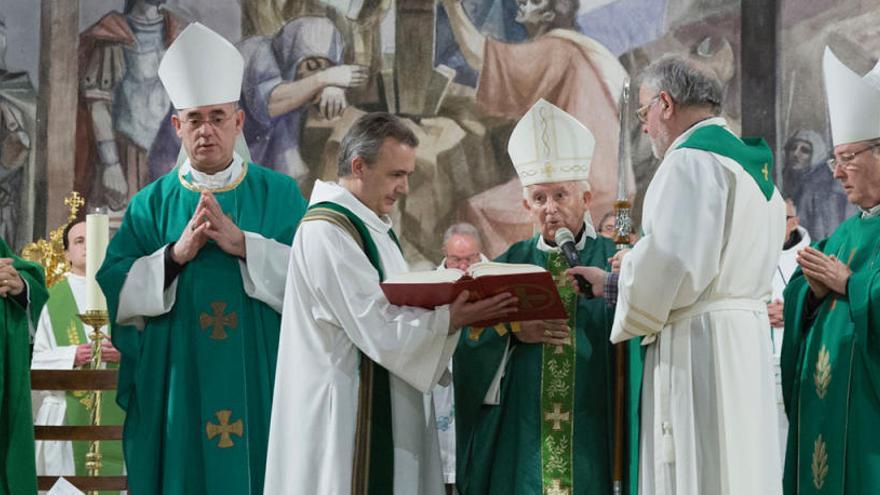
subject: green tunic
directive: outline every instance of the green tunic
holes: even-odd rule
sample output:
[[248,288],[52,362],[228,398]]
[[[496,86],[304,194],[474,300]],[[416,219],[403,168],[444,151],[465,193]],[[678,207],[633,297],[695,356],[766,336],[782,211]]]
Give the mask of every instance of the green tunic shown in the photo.
[[[169,313],[145,319],[145,329],[116,325],[111,339],[121,355],[118,402],[126,412],[123,442],[131,492],[172,494],[213,493],[262,493],[281,315],[267,305],[245,294],[238,258],[224,252],[211,240],[179,273],[175,304]],[[120,230],[113,238],[97,278],[107,298],[112,321],[116,321],[120,290],[133,263],[178,239],[197,206],[200,194],[184,186],[175,170],[142,189],[130,202]],[[249,163],[243,181],[223,192],[213,192],[222,209],[243,231],[256,233],[290,246],[295,229],[305,210],[305,202],[292,178]]]
[[810,326],[804,324],[804,307],[809,287],[800,269],[794,274],[785,291],[785,328],[781,363],[786,410],[790,421],[784,476],[784,491],[788,494],[857,494],[880,493],[880,445],[874,433],[880,421],[880,327],[877,320],[880,315],[880,252],[880,217],[863,219],[858,215],[847,220],[828,238],[819,243],[816,248],[848,264],[852,272],[847,285],[847,296],[830,295],[822,301]]
[[34,494],[37,490],[36,479],[33,424],[30,391],[29,321],[35,328],[47,295],[42,267],[16,257],[4,240],[0,237],[0,258],[14,258],[13,265],[27,285],[29,304],[27,308],[23,308],[10,296],[0,299],[0,494]]
[[[612,373],[613,351],[609,339],[613,316],[604,299],[586,299],[575,295],[563,273],[566,267],[560,255],[539,251],[537,236],[514,245],[496,261],[534,264],[548,268],[557,280],[560,294],[570,316],[569,325],[576,330],[572,336],[572,345],[560,346],[529,344],[511,341],[512,350],[501,385],[500,405],[484,405],[483,400],[504,353],[510,334],[500,335],[492,328],[479,333],[464,331],[454,359],[457,436],[457,484],[462,495],[507,494],[530,495],[548,493],[603,494],[611,492],[612,400]],[[588,240],[580,254],[581,264],[607,268],[607,259],[615,253],[614,243],[602,237]]]
[[[68,279],[64,278],[49,289],[49,299],[46,304],[47,310],[57,347],[74,346],[90,342],[86,335],[86,328],[78,317],[79,310]],[[91,425],[91,405],[94,395],[88,391],[67,391],[65,395],[66,403],[65,417],[67,425]],[[122,448],[121,441],[105,441],[100,442],[100,452],[102,456],[101,475],[124,475]],[[101,425],[123,425],[124,413],[116,403],[116,391],[103,391],[101,402]],[[76,475],[83,476],[89,474],[85,464],[90,441],[72,441],[72,448]],[[109,369],[118,367],[117,363],[106,363]],[[89,326],[88,331],[93,331]]]

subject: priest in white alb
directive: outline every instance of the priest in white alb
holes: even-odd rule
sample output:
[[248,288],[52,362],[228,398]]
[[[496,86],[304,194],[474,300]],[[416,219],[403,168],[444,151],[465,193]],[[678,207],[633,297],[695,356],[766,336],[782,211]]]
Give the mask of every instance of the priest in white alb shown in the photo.
[[639,494],[773,495],[781,492],[778,432],[767,306],[785,231],[784,203],[771,180],[772,153],[762,139],[738,138],[718,115],[722,105],[721,85],[711,71],[681,57],[667,56],[651,64],[641,76],[639,118],[661,163],[645,195],[643,222],[644,236],[622,260],[612,341],[619,342],[640,336],[646,349],[642,389]]
[[309,207],[294,240],[285,291],[265,485],[265,494],[399,494],[442,495],[444,491],[439,449],[433,411],[425,411],[424,398],[445,374],[462,326],[508,314],[517,300],[507,293],[468,304],[466,290],[453,303],[430,310],[390,305],[380,287],[380,281],[408,270],[389,216],[398,200],[407,195],[409,178],[415,169],[418,140],[405,123],[390,114],[377,112],[358,118],[342,141],[337,160],[339,183],[316,181]]

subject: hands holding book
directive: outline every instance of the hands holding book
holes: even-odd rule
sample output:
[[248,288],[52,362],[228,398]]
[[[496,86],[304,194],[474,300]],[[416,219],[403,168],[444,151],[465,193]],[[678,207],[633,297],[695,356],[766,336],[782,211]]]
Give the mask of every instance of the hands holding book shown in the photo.
[[487,298],[468,303],[469,291],[463,290],[450,305],[450,334],[454,333],[457,329],[483,320],[501,318],[513,313],[517,310],[518,299],[509,293],[503,293]]
[[570,331],[566,320],[547,320],[525,321],[520,323],[520,332],[512,334],[519,341],[532,344],[544,343],[552,345],[565,345],[571,342],[569,338]]

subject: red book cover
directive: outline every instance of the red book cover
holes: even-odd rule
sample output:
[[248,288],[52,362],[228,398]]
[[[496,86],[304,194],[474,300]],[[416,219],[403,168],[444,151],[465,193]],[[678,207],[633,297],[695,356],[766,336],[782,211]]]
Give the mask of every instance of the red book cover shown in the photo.
[[485,275],[475,278],[465,275],[456,281],[446,282],[411,282],[401,283],[385,282],[381,284],[382,289],[389,301],[394,305],[420,307],[430,309],[451,303],[464,290],[468,290],[470,294],[469,301],[476,301],[506,292],[510,293],[518,298],[518,310],[502,320],[488,320],[475,323],[473,327],[486,327],[505,322],[568,318],[552,277],[548,271],[494,275]]

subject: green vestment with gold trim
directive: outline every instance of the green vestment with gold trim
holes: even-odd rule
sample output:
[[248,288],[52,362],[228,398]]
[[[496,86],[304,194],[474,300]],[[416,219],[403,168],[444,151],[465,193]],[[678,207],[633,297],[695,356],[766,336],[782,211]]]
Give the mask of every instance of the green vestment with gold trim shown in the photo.
[[[131,493],[196,494],[262,494],[281,316],[268,305],[245,294],[238,258],[224,252],[210,240],[178,275],[174,307],[167,314],[145,318],[144,330],[116,324],[111,339],[121,355],[118,402],[126,412],[123,443]],[[115,321],[120,292],[132,263],[177,240],[193,214],[201,194],[185,186],[175,170],[142,189],[131,201],[119,231],[112,239],[97,278],[107,298],[111,321]],[[307,204],[291,177],[248,163],[245,177],[236,185],[213,192],[223,211],[241,229],[289,246]]]
[[[501,335],[492,328],[481,332],[463,331],[454,359],[457,451],[457,486],[462,495],[611,494],[613,422],[612,418],[613,348],[608,339],[614,315],[604,299],[577,297],[564,274],[567,265],[561,255],[538,250],[536,237],[515,244],[495,261],[533,264],[547,268],[557,281],[557,287],[569,316],[569,326],[573,329],[570,345],[557,346],[510,341],[511,350],[501,383],[499,405],[485,405],[484,399],[508,345],[511,333]],[[608,268],[607,259],[615,254],[615,246],[609,239],[588,239],[579,254],[581,265]]]
[[805,307],[809,286],[799,268],[786,288],[784,313],[785,327],[781,362],[785,403],[790,425],[787,443],[783,490],[787,494],[829,494],[834,495],[880,493],[880,443],[874,433],[880,422],[880,290],[880,217],[864,218],[857,214],[846,221],[829,237],[815,246],[827,255],[833,255],[852,269],[845,296],[833,293],[822,300],[809,327],[805,321]]

